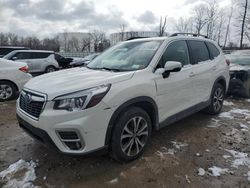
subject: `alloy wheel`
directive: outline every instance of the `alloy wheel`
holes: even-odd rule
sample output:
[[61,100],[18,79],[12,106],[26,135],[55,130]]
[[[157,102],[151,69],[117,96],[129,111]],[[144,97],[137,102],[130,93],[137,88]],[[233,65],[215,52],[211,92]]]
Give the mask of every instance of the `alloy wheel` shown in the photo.
[[6,100],[10,98],[13,94],[13,90],[12,89],[9,85],[3,84],[1,85],[0,86],[0,99],[2,100]]
[[123,129],[121,136],[121,147],[123,152],[128,156],[134,156],[138,154],[144,147],[146,144],[148,138],[149,132],[148,124],[146,120],[142,117],[138,116],[131,118],[126,124]]
[[213,104],[215,111],[218,111],[222,108],[224,96],[223,90],[221,88],[217,88],[214,94],[213,100]]

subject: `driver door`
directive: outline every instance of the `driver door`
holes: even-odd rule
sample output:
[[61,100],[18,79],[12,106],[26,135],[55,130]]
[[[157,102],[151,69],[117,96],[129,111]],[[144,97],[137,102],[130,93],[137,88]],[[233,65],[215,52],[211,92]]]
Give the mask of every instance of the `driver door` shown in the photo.
[[159,110],[159,118],[160,122],[162,122],[169,117],[190,107],[194,105],[194,94],[195,90],[192,86],[193,77],[192,76],[192,65],[190,64],[188,47],[186,41],[182,40],[178,40],[180,41],[175,41],[169,44],[166,49],[161,58],[156,68],[164,68],[165,64],[169,61],[176,61],[181,62],[183,66],[180,72],[171,72],[169,77],[165,78],[161,75],[157,75],[155,81],[157,88],[157,99]]

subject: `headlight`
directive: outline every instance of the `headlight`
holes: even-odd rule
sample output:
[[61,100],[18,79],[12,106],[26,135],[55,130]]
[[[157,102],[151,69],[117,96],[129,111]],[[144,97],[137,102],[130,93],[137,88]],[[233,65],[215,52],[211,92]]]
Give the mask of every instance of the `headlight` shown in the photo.
[[92,88],[85,90],[80,91],[68,94],[61,96],[57,97],[52,101],[55,101],[54,108],[54,109],[58,110],[77,111],[84,110],[84,109],[92,107],[98,104],[108,92],[111,86],[111,84],[106,84],[108,85],[104,85]]

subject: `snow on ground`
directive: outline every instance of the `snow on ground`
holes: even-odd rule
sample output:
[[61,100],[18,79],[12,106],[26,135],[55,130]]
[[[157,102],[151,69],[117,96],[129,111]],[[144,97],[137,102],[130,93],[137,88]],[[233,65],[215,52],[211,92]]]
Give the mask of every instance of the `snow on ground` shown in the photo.
[[249,170],[247,174],[248,178],[248,181],[250,181],[250,172]]
[[171,148],[161,147],[161,151],[157,151],[156,154],[162,158],[165,156],[163,155],[174,155],[177,151],[181,150],[182,147],[184,147],[188,146],[188,144],[174,141],[171,141],[172,145],[173,143],[173,148]]
[[32,188],[37,186],[32,185],[36,178],[35,169],[37,165],[34,161],[27,162],[22,159],[21,159],[15,163],[10,165],[7,169],[1,172],[0,173],[0,181],[3,181],[4,185],[3,188]]
[[211,174],[209,175],[217,177],[222,175],[223,174],[228,173],[229,172],[227,168],[223,168],[225,169],[215,166],[208,168],[208,170]]
[[223,105],[228,106],[234,106],[235,104],[233,102],[225,101],[224,100]]
[[203,168],[199,168],[198,171],[198,175],[200,176],[204,176],[206,172]]
[[237,116],[241,116],[243,115],[249,117],[250,117],[250,111],[247,109],[240,109],[235,108],[231,109],[231,110],[227,112],[223,112],[219,114],[219,117],[222,118],[234,119],[235,115],[237,118]]
[[114,179],[109,181],[110,184],[114,184],[118,183],[118,178],[116,178]]
[[211,121],[212,122],[208,124],[207,127],[210,128],[217,128],[221,126],[221,124],[220,124],[218,119],[212,118]]
[[234,160],[232,162],[231,166],[235,168],[238,168],[240,166],[248,166],[246,167],[250,168],[250,158],[247,153],[239,152],[232,150],[230,150],[226,149],[226,151],[230,153],[234,158]]

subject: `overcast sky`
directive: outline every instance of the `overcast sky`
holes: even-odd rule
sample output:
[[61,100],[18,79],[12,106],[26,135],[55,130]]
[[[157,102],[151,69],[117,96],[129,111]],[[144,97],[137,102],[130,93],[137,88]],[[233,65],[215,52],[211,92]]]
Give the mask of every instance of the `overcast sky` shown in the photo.
[[[203,0],[91,0],[93,1],[85,0],[0,0],[0,32],[10,32],[22,35],[33,35],[41,37],[49,36],[63,31],[86,32],[96,29],[100,29],[109,33],[114,32],[118,32],[121,24],[127,25],[127,30],[154,30],[159,23],[160,16],[168,15],[169,28],[173,22],[174,18],[176,19],[182,16],[189,16],[193,7],[205,1]],[[220,0],[220,6],[223,7],[230,4],[230,0]]]

